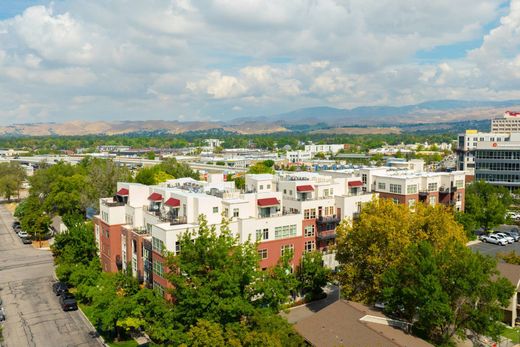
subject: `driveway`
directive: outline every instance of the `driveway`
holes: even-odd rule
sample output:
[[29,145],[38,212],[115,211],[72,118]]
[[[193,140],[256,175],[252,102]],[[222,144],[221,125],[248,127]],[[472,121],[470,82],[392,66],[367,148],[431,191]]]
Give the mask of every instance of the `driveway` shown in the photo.
[[58,299],[53,293],[51,287],[54,271],[52,255],[49,251],[35,249],[29,245],[23,245],[11,227],[13,219],[10,213],[4,206],[0,204],[0,293],[7,318],[3,324],[4,328],[3,334],[4,338],[3,346],[14,347],[101,346],[98,340],[93,338],[88,334],[92,329],[89,323],[79,311],[63,312],[59,304]]

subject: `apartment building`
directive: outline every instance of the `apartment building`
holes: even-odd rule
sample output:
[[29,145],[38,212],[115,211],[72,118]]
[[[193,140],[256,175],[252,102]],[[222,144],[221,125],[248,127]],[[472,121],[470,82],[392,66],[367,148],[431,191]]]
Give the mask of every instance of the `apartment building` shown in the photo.
[[236,191],[233,182],[225,182],[222,174],[208,175],[208,181],[199,181],[189,178],[174,179],[154,186],[147,186],[135,183],[120,182],[115,197],[100,199],[100,214],[94,217],[95,234],[103,270],[113,272],[128,268],[139,281],[164,292],[169,285],[167,279],[164,252],[180,253],[181,238],[187,231],[196,232],[200,225],[199,217],[203,214],[209,225],[219,229],[225,219],[231,233],[241,242],[251,241],[256,242],[260,259],[260,268],[265,269],[274,266],[287,251],[293,251],[292,265],[296,266],[305,252],[320,250],[324,252],[324,262],[334,268],[335,262],[331,247],[335,243],[337,226],[343,220],[353,222],[358,216],[363,204],[378,196],[386,197],[410,205],[422,201],[432,204],[447,203],[462,211],[464,204],[464,175],[460,173],[425,173],[419,170],[423,166],[415,165],[418,171],[387,168],[365,168],[336,171],[310,172],[286,172],[275,175],[267,174],[246,175],[244,191]]
[[345,148],[345,145],[341,144],[309,144],[304,147],[305,152],[309,152],[313,155],[320,152],[323,153],[329,153],[336,154],[341,150]]
[[491,133],[507,133],[520,132],[520,112],[506,111],[503,116],[504,117],[492,119],[491,124]]
[[312,158],[312,153],[310,152],[298,150],[299,151],[287,151],[285,157],[286,155],[286,160],[292,163],[300,163],[310,161]]

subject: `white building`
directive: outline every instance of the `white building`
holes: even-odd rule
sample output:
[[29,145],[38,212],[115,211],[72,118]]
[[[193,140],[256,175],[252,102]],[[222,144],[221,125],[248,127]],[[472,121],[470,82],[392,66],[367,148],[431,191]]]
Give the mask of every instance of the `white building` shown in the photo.
[[312,156],[313,155],[317,153],[326,153],[324,154],[330,153],[334,155],[338,153],[340,150],[344,149],[344,145],[342,144],[311,144],[309,145],[305,145],[305,152],[309,152]]

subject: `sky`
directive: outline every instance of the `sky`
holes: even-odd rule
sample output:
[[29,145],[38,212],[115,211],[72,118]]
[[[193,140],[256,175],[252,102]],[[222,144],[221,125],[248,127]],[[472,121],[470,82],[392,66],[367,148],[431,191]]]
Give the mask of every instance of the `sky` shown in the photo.
[[61,122],[71,120],[135,120],[156,119],[190,121],[227,120],[243,117],[264,117],[306,107],[327,106],[342,108],[376,105],[402,105],[442,99],[486,100],[520,99],[520,0],[503,1],[499,0],[237,0],[0,0],[0,125],[41,122]]

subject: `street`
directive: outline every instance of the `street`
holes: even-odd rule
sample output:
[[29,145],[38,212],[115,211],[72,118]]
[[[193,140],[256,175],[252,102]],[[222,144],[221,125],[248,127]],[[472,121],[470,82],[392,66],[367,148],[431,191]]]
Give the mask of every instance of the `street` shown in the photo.
[[13,231],[11,227],[13,219],[10,213],[4,206],[0,204],[0,292],[7,319],[3,324],[4,328],[4,341],[2,346],[11,347],[28,347],[87,346],[100,346],[99,340],[91,338],[88,333],[93,330],[80,311],[63,312],[56,297],[52,291],[51,284],[53,280],[53,262],[51,253],[47,250],[38,250],[29,245],[24,245]]

